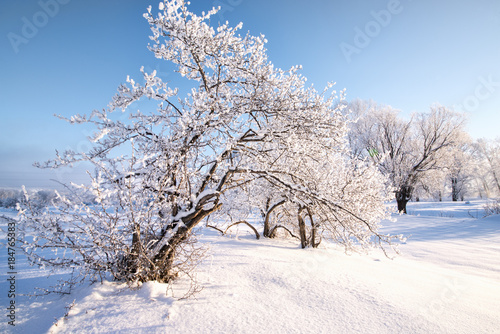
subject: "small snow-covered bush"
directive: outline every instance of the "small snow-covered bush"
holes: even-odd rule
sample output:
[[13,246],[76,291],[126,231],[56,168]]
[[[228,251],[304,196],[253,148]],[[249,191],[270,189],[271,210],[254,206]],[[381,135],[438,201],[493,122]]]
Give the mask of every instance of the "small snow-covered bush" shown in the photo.
[[488,200],[486,204],[483,206],[485,214],[484,212],[485,217],[497,214],[500,214],[500,199],[496,199],[494,200]]

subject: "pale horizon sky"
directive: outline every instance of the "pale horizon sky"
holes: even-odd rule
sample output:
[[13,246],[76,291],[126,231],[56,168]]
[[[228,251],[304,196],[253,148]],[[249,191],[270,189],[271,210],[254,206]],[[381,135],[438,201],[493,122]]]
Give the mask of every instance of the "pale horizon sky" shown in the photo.
[[[222,22],[228,20],[232,26],[243,21],[242,33],[266,34],[269,59],[278,67],[285,69],[300,64],[309,83],[320,89],[329,81],[336,82],[336,90],[346,89],[348,100],[359,98],[390,105],[408,115],[415,111],[424,112],[435,102],[466,113],[469,119],[468,130],[472,137],[493,139],[500,136],[500,0],[460,1],[432,1],[428,0],[374,1],[348,0],[341,1],[301,0],[192,0],[190,9],[198,14],[219,5],[223,8],[216,19]],[[161,77],[176,86],[177,76],[164,61],[157,60],[147,48],[150,32],[147,22],[142,16],[148,6],[158,9],[158,1],[130,0],[87,1],[77,0],[9,0],[0,2],[0,111],[1,115],[0,150],[0,187],[57,187],[49,178],[82,181],[70,170],[56,173],[38,170],[31,166],[34,161],[44,161],[55,157],[55,150],[88,148],[85,137],[90,133],[88,128],[72,126],[56,118],[52,114],[67,116],[90,113],[94,109],[105,108],[127,75],[140,80],[140,67],[158,72]]]

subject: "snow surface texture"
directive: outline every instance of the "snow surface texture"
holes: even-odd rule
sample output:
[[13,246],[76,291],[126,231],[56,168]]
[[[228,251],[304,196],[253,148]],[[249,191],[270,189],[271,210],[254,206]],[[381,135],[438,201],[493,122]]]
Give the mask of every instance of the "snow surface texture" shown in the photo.
[[[215,230],[203,229],[200,241],[209,245],[208,257],[198,269],[197,279],[204,289],[193,298],[178,300],[182,295],[183,281],[165,295],[166,284],[150,282],[133,291],[124,284],[108,282],[78,288],[70,295],[33,298],[16,295],[16,327],[9,326],[5,317],[0,324],[0,332],[35,333],[324,333],[500,333],[500,215],[482,218],[482,201],[470,203],[409,203],[409,215],[398,217],[397,222],[384,221],[384,231],[392,234],[403,233],[412,236],[400,248],[402,255],[390,260],[377,250],[367,255],[346,255],[339,247],[324,244],[318,249],[299,249],[297,240],[258,240],[244,227],[234,228],[231,235],[221,237]],[[47,273],[27,266],[19,254],[17,260],[17,291],[27,293],[35,286],[48,286],[60,276],[45,277]],[[0,294],[2,307],[7,306],[6,251],[2,251]]]

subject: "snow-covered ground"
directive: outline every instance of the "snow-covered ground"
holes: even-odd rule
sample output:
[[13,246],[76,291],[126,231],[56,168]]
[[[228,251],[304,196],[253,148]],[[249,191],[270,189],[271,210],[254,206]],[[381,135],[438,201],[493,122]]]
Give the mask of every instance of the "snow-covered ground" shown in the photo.
[[[77,288],[71,295],[30,298],[18,294],[30,292],[36,286],[48,286],[60,277],[45,278],[46,273],[27,266],[18,253],[16,260],[16,327],[9,326],[6,315],[0,323],[0,332],[35,333],[341,333],[500,333],[500,215],[482,218],[482,201],[468,203],[432,202],[409,203],[409,215],[397,217],[397,222],[384,221],[383,229],[386,233],[411,235],[405,245],[400,245],[401,255],[388,260],[379,249],[367,254],[346,255],[338,246],[322,244],[320,249],[300,249],[297,240],[258,240],[244,227],[234,228],[232,234],[222,237],[213,229],[204,229],[199,239],[209,247],[207,259],[198,267],[197,278],[203,290],[191,298],[179,300],[182,295],[183,281],[179,282],[166,296],[166,285],[150,282],[135,290],[130,290],[123,284],[110,282]],[[7,249],[2,247],[0,293],[4,314],[8,305]],[[3,219],[0,224],[5,227],[6,223]],[[15,214],[6,210],[5,215]]]

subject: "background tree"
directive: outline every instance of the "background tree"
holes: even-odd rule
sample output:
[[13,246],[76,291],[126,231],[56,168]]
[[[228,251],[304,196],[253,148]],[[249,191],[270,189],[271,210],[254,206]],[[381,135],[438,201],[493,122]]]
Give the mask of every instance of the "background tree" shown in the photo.
[[479,164],[478,169],[483,168],[484,172],[483,180],[481,182],[488,198],[494,194],[500,195],[500,139],[490,140],[480,139],[474,144],[477,160]]
[[395,190],[395,196],[398,207],[398,211],[406,213],[406,205],[424,175],[430,171],[445,168],[449,157],[450,149],[462,141],[464,134],[463,130],[464,122],[463,116],[439,105],[432,106],[430,112],[414,114],[409,121],[399,117],[399,111],[393,109],[389,106],[369,105],[357,102],[349,106],[353,109],[352,117],[358,120],[351,128],[351,138],[356,138],[355,141],[351,140],[350,144],[356,151],[373,157],[378,163],[380,170],[389,177]]
[[431,170],[424,174],[419,180],[414,190],[413,195],[413,199],[417,201],[421,198],[431,198],[436,201],[442,201],[447,194],[448,177],[447,170],[443,169],[438,169],[434,170]]
[[461,145],[457,145],[451,155],[449,166],[447,169],[448,178],[451,186],[451,193],[452,201],[463,201],[465,196],[470,190],[470,182],[473,176],[473,164],[474,160],[473,155],[473,150],[471,144],[472,143],[470,139],[464,137],[464,141]]

